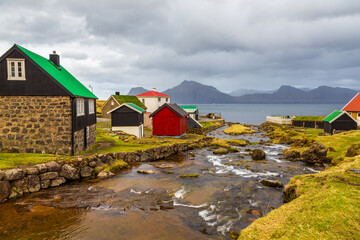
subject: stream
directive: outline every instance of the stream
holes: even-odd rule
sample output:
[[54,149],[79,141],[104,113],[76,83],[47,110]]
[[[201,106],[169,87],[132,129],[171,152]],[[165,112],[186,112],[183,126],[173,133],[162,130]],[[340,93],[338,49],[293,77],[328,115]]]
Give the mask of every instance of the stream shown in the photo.
[[[286,185],[292,176],[322,171],[321,167],[308,165],[302,162],[293,162],[282,160],[282,152],[286,145],[274,144],[237,147],[239,152],[222,155],[214,155],[211,148],[206,148],[173,156],[158,162],[133,164],[128,169],[118,172],[115,177],[103,180],[93,179],[67,184],[60,187],[45,190],[0,204],[0,239],[229,239],[229,231],[239,232],[258,218],[283,205],[282,189],[265,187],[259,181],[263,179],[279,180]],[[267,137],[262,132],[253,134],[238,136],[230,136],[223,133],[225,126],[209,133],[208,135],[228,139],[246,139],[252,142],[267,141]],[[245,149],[258,148],[265,150],[267,160],[253,161]],[[180,178],[180,174],[199,174],[198,178]],[[137,170],[153,170],[155,174],[138,174]]]

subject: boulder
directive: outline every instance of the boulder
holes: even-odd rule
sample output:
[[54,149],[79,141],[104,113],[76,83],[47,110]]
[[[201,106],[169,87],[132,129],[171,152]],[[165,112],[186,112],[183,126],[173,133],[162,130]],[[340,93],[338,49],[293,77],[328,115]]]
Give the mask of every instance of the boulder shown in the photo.
[[283,188],[283,183],[278,180],[268,180],[264,179],[259,182],[266,186],[271,187],[279,188]]
[[113,176],[116,174],[107,171],[103,171],[99,173],[97,177],[102,178],[108,178]]
[[24,170],[27,175],[35,175],[39,174],[39,172],[38,168],[32,167],[28,168],[27,168]]
[[66,179],[63,177],[58,177],[58,178],[51,180],[50,185],[50,187],[56,187],[66,182]]
[[260,217],[262,216],[262,213],[258,210],[253,209],[249,209],[248,211],[247,209],[247,213],[252,214],[250,215],[254,215]]
[[297,191],[296,190],[296,186],[294,185],[286,185],[284,189],[282,197],[283,197],[285,203],[286,203],[290,202],[298,197]]
[[59,176],[58,172],[49,172],[41,174],[39,176],[41,180],[49,180],[57,178]]
[[299,159],[300,157],[300,152],[295,150],[293,150],[285,149],[283,152],[286,159],[290,160]]
[[266,157],[265,152],[263,150],[259,149],[254,149],[251,154],[253,160],[264,160]]
[[0,202],[4,199],[5,199],[10,195],[11,191],[11,187],[9,181],[0,181]]
[[327,154],[328,148],[322,144],[315,142],[307,149],[301,154],[303,161],[313,164],[322,164],[326,158]]
[[147,162],[152,160],[152,157],[148,154],[146,152],[142,152],[142,154],[140,156],[140,162]]
[[352,144],[348,149],[345,155],[345,157],[354,157],[358,155],[360,155],[360,143],[355,143],[357,144]]
[[62,168],[60,174],[61,177],[65,177],[68,180],[76,180],[80,178],[79,173],[79,169],[71,166],[67,164],[64,164]]
[[83,166],[85,167],[82,167],[80,173],[81,177],[86,178],[86,177],[90,177],[93,170],[93,169],[87,166]]
[[24,193],[28,193],[29,191],[29,179],[27,177],[11,182],[12,194],[11,192],[10,198],[16,197],[20,195],[21,197]]
[[152,170],[137,170],[137,173],[142,174],[153,174],[156,173]]
[[19,169],[12,169],[5,172],[4,180],[11,181],[13,181],[21,179],[25,177],[25,172],[21,169],[17,168]]
[[50,180],[42,180],[41,183],[41,188],[45,189],[49,187],[50,183]]
[[5,174],[4,172],[0,170],[0,181],[4,178]]
[[47,172],[47,168],[45,164],[41,163],[43,164],[39,164],[35,165],[36,169],[37,167],[39,171],[39,173],[43,173]]
[[49,162],[45,163],[46,168],[47,166],[47,171],[52,172],[57,172],[61,170],[61,165],[58,163],[54,161]]
[[225,154],[229,153],[229,149],[225,148],[221,148],[214,150],[213,153],[216,154]]
[[28,176],[29,188],[29,192],[36,192],[40,190],[41,186],[40,182],[40,178],[36,175],[30,175]]

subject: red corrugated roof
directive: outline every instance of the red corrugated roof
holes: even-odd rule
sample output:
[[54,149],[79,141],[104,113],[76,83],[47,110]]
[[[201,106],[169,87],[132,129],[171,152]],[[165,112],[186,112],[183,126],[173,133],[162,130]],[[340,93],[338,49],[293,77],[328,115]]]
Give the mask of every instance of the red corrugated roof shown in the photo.
[[342,110],[344,111],[355,112],[360,112],[360,93],[358,93]]
[[169,97],[169,98],[171,97],[167,95],[156,91],[150,91],[137,95],[137,97]]

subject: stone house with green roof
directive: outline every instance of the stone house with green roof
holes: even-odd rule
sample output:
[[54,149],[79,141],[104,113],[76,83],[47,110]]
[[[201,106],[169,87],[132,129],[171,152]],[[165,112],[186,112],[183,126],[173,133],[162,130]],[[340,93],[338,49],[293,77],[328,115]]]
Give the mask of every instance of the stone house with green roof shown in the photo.
[[114,94],[116,95],[111,95],[101,108],[101,113],[102,118],[109,118],[111,117],[109,113],[112,110],[116,108],[125,103],[132,103],[145,110],[147,109],[145,105],[135,96],[127,95],[120,95],[119,91]]
[[60,57],[55,52],[47,59],[16,44],[0,57],[0,151],[10,152],[33,153],[62,154],[72,155],[85,150],[95,142],[96,136],[96,96],[64,68],[60,63]]

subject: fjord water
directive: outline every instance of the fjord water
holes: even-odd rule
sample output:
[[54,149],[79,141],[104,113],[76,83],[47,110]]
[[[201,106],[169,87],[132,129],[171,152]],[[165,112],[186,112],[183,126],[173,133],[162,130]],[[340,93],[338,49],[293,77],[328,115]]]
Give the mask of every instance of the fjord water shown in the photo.
[[201,115],[209,113],[220,113],[225,120],[229,122],[237,122],[249,124],[260,124],[266,121],[266,116],[277,115],[283,116],[289,115],[304,116],[326,116],[335,110],[341,110],[346,103],[335,103],[319,104],[313,103],[315,104],[196,104],[198,107]]
[[[253,221],[283,204],[282,189],[265,187],[258,181],[262,179],[276,179],[286,184],[292,176],[320,171],[320,167],[309,166],[302,162],[290,162],[282,159],[282,151],[287,145],[271,144],[237,147],[239,152],[222,155],[214,155],[211,149],[194,150],[192,154],[185,153],[171,157],[158,162],[133,164],[131,168],[117,173],[115,177],[104,180],[93,179],[81,182],[75,182],[56,188],[43,190],[15,200],[0,204],[0,239],[192,239],[229,239],[228,235],[231,230],[239,232]],[[251,160],[247,148],[261,148],[267,153],[266,160],[260,161]],[[241,136],[251,141],[267,140],[263,133]],[[213,136],[232,139],[240,137],[224,135],[223,127],[209,134]],[[199,173],[199,178],[180,178],[181,174]],[[142,169],[154,170],[155,174],[141,175],[136,172]]]

